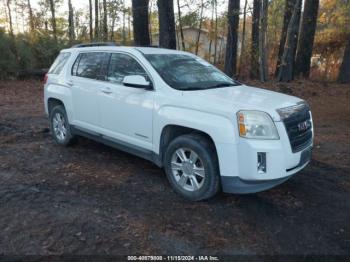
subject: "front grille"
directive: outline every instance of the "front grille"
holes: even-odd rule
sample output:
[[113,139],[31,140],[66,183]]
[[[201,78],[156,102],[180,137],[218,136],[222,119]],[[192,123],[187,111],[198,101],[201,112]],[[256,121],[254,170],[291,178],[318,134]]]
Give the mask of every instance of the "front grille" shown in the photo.
[[312,125],[309,107],[304,103],[296,106],[292,108],[288,108],[282,109],[277,110],[281,117],[286,129],[290,142],[293,153],[299,152],[309,146],[312,142]]

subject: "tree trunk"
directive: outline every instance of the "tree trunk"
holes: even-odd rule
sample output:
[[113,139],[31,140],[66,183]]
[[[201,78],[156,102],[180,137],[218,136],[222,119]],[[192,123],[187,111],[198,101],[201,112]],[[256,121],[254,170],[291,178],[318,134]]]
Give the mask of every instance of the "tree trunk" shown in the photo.
[[160,47],[162,47],[172,49],[176,49],[176,41],[175,22],[174,13],[173,0],[158,0],[157,3],[158,7],[159,21],[159,43]]
[[181,40],[182,50],[185,50],[185,42],[183,30],[182,21],[181,10],[180,5],[180,1],[178,0],[177,1],[178,15],[179,25]]
[[236,74],[237,54],[238,32],[239,21],[240,5],[240,0],[229,0],[228,13],[228,29],[226,49],[225,62],[224,72],[229,76],[235,76]]
[[275,72],[275,76],[278,76],[280,66],[283,54],[287,36],[287,32],[289,23],[292,16],[295,5],[297,0],[286,0],[284,13],[283,24],[280,40],[276,67]]
[[122,20],[123,18],[122,27],[122,37],[123,45],[126,45],[126,15],[125,0],[123,0],[123,16]]
[[224,58],[224,54],[223,49],[224,49],[223,44],[224,46],[224,41],[221,37],[220,41],[219,52],[219,58],[218,60],[220,64],[222,62]]
[[268,75],[267,54],[267,43],[266,45],[267,39],[267,28],[268,8],[268,0],[262,0],[262,3],[260,11],[260,22],[259,43],[259,71],[260,81],[264,82],[267,81]]
[[180,43],[179,30],[178,26],[175,21],[176,33],[176,43],[177,49],[180,49],[181,47]]
[[134,45],[137,46],[150,46],[149,25],[148,12],[148,8],[149,0],[132,0],[133,21],[134,35]]
[[89,0],[89,30],[90,42],[94,41],[93,40],[93,23],[92,8],[92,0]]
[[56,26],[55,9],[55,5],[54,0],[50,0],[49,3],[50,3],[51,17],[51,22],[53,31],[53,35],[56,42],[57,40],[57,30]]
[[108,41],[108,32],[107,15],[107,4],[106,0],[103,0],[103,39],[104,41]]
[[132,12],[130,8],[128,8],[128,39],[131,40],[131,26],[132,28],[131,23],[131,14]]
[[72,5],[71,0],[68,0],[69,17],[68,20],[69,26],[68,24],[69,30],[68,29],[69,33],[69,42],[72,43],[75,39],[74,22],[73,13],[73,9]]
[[246,24],[246,15],[248,0],[245,0],[244,8],[243,19],[242,37],[241,44],[240,58],[239,69],[238,75],[241,75],[243,61],[244,55],[245,40]]
[[110,41],[112,41],[113,43],[114,39],[114,33],[115,23],[117,18],[116,15],[113,15],[112,20],[110,34]]
[[[152,32],[152,7],[153,1],[151,0],[149,0],[149,10],[148,14],[149,18],[148,17],[149,21],[149,29],[150,43],[151,47],[153,45]],[[159,46],[159,43],[158,44]]]
[[9,26],[9,32],[12,39],[14,39],[13,21],[12,20],[11,5],[11,0],[7,0],[6,4],[8,12]]
[[217,62],[217,52],[218,36],[218,19],[217,4],[217,0],[212,0],[214,1],[215,13],[215,28],[214,35],[215,33],[214,48],[214,64],[218,63]]
[[[21,12],[21,17],[24,18],[25,16],[25,8],[24,4],[22,5],[20,5],[20,10],[21,10],[20,14]],[[22,32],[25,32],[25,21],[24,19],[20,19],[22,20],[21,22],[22,28]]]
[[250,77],[254,79],[258,78],[259,72],[259,26],[260,16],[261,0],[254,0],[253,2],[253,6],[252,27],[252,32],[251,53],[251,64]]
[[198,55],[199,47],[200,38],[201,34],[203,18],[204,4],[203,0],[201,0],[201,9],[199,21],[199,25],[197,37],[196,44],[195,54]]
[[213,35],[214,20],[215,6],[215,4],[213,0],[212,3],[212,7],[211,5],[212,9],[211,14],[210,27],[209,38],[210,38],[208,53],[209,53],[209,57],[208,61],[211,62],[212,52]]
[[295,66],[295,73],[298,77],[301,73],[305,78],[308,78],[310,73],[310,65],[313,47],[315,34],[317,23],[318,10],[319,4],[319,0],[305,0],[304,7],[302,22],[300,30],[300,35],[299,39],[296,59]]
[[299,27],[301,7],[301,0],[297,0],[295,5],[291,19],[288,26],[286,41],[279,71],[278,77],[278,81],[287,82],[293,80],[294,71],[294,67],[295,53],[297,42]]
[[13,28],[12,14],[11,9],[11,0],[7,0],[6,4],[8,13],[9,25],[10,29],[9,31],[11,39],[11,43],[10,48],[12,52],[15,56],[17,61],[18,61],[18,55],[16,45],[14,33]]
[[27,1],[29,13],[29,22],[31,31],[34,31],[35,28],[34,21],[33,13],[30,0]]
[[341,65],[338,77],[338,82],[343,83],[350,83],[350,37],[349,37],[347,45],[345,49],[344,55],[343,58],[342,65]]
[[99,4],[98,0],[95,0],[95,40],[99,41]]

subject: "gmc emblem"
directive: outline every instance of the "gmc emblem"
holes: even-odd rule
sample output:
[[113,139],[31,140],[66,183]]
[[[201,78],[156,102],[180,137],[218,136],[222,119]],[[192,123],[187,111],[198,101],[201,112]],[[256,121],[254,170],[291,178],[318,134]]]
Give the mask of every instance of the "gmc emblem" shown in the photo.
[[306,131],[311,125],[311,123],[307,120],[305,121],[304,121],[298,124],[298,130],[301,131]]

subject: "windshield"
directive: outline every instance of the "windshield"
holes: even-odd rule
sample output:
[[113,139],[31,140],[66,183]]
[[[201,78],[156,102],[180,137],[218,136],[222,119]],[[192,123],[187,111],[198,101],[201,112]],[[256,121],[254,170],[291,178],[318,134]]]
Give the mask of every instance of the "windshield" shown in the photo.
[[176,89],[183,90],[200,90],[214,88],[233,86],[239,85],[239,83],[233,80],[212,65],[201,58],[183,54],[146,54],[144,55],[167,84]]

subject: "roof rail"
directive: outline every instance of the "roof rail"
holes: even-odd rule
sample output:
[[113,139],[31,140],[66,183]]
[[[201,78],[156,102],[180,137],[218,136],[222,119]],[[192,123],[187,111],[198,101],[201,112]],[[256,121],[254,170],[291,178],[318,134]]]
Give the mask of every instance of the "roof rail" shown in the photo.
[[113,42],[93,42],[91,43],[86,43],[78,44],[71,47],[74,48],[89,47],[106,46],[117,46],[119,45]]

